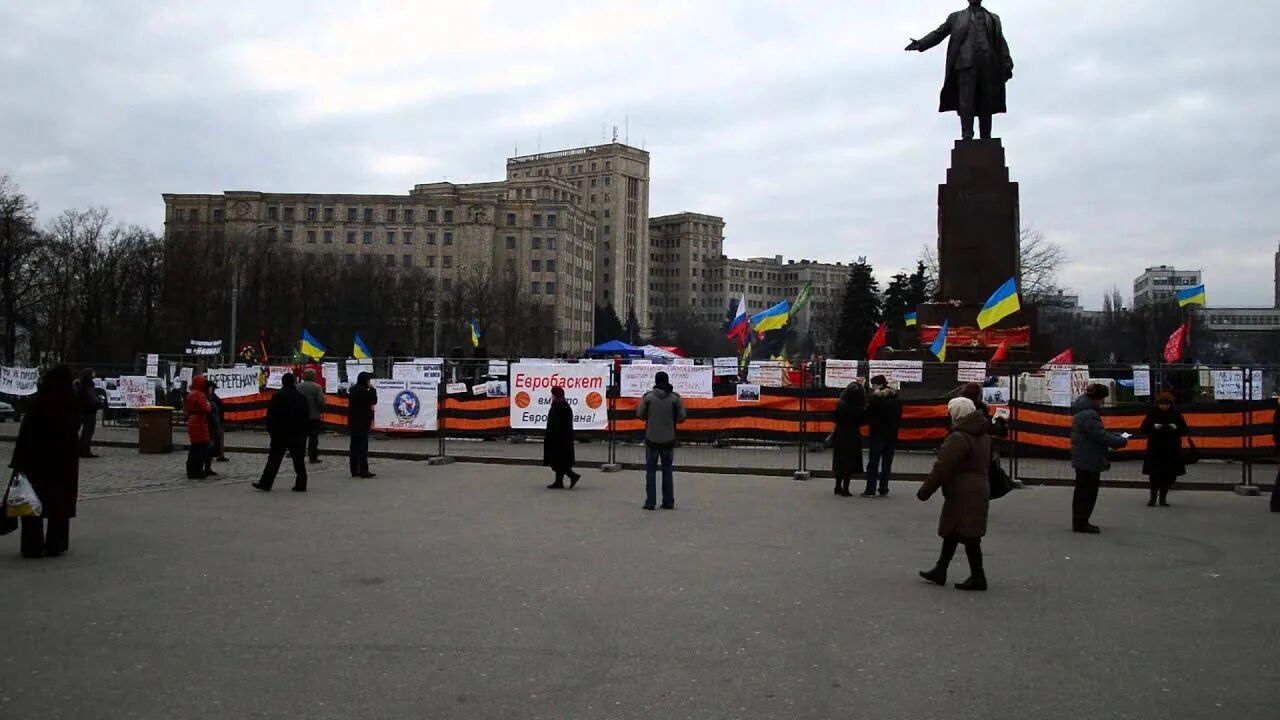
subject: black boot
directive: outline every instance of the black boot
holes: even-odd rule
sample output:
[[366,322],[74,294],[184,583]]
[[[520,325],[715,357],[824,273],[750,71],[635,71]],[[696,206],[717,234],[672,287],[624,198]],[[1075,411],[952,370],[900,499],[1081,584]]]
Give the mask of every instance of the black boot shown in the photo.
[[850,490],[851,478],[845,478],[842,483],[841,496],[844,497],[852,497],[852,494]]
[[572,489],[577,485],[581,478],[581,475],[575,472],[571,472],[569,476],[570,480],[569,488]]
[[842,488],[843,484],[841,479],[838,476],[835,480],[834,491],[834,495],[838,496],[842,496]]
[[1149,500],[1147,504],[1148,507],[1155,507],[1157,502],[1157,490],[1153,488],[1150,492],[1150,496]]
[[939,565],[930,570],[918,572],[921,578],[940,586],[945,586],[947,581],[947,567]]
[[979,540],[965,543],[966,554],[969,562],[971,573],[970,577],[965,581],[954,585],[957,589],[969,591],[987,591],[987,582],[983,566],[983,559]]
[[1161,488],[1159,492],[1159,506],[1164,507],[1168,507],[1170,506],[1167,499],[1168,493],[1168,488]]
[[943,541],[940,556],[935,567],[930,570],[918,572],[921,578],[940,586],[945,586],[947,579],[947,570],[958,546],[958,541],[952,538],[948,538]]

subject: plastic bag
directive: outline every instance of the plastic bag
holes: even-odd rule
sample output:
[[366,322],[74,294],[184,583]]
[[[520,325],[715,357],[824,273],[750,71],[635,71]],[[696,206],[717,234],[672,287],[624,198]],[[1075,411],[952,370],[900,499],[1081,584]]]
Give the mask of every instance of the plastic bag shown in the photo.
[[39,516],[42,511],[42,505],[39,499],[26,476],[19,472],[15,472],[9,484],[5,497],[5,516],[10,517]]

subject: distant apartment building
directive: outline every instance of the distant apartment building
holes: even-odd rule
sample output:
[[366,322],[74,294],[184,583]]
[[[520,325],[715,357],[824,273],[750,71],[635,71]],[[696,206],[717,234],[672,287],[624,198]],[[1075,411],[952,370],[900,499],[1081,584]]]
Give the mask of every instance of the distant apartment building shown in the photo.
[[1208,329],[1219,332],[1230,333],[1280,332],[1280,308],[1214,307],[1207,307],[1202,310]]
[[654,324],[669,323],[678,318],[691,317],[702,323],[723,322],[726,310],[723,277],[717,273],[723,268],[724,220],[719,217],[687,212],[649,219],[649,274],[647,282],[649,301],[648,315]]
[[722,318],[730,301],[745,298],[749,315],[757,313],[787,299],[794,304],[806,283],[812,283],[811,298],[808,307],[792,317],[791,325],[802,338],[812,332],[818,347],[828,346],[833,339],[824,336],[838,318],[843,295],[851,270],[851,265],[840,262],[826,263],[806,259],[785,261],[781,254],[770,258],[754,258],[743,260],[723,257],[714,277],[724,277],[723,295],[720,299]]
[[1280,308],[1280,249],[1278,249],[1275,255],[1274,262],[1274,274],[1273,278],[1274,286],[1274,305],[1276,308]]
[[1147,268],[1133,283],[1133,302],[1135,308],[1158,303],[1174,297],[1178,291],[1202,285],[1202,275],[1200,270],[1179,270],[1172,267],[1165,265]]
[[507,180],[552,179],[569,184],[580,197],[582,206],[595,220],[594,302],[602,306],[612,305],[619,317],[625,321],[628,311],[634,310],[639,323],[646,329],[652,326],[653,318],[648,288],[650,275],[649,206],[649,153],[614,141],[608,144],[509,158],[507,164]]
[[260,239],[286,246],[330,264],[349,266],[376,263],[388,267],[426,269],[424,283],[444,294],[467,273],[482,273],[495,280],[516,283],[528,301],[546,306],[555,314],[556,352],[575,352],[592,343],[596,220],[585,210],[579,190],[565,180],[539,176],[476,184],[431,183],[417,185],[406,195],[305,194],[228,191],[218,194],[165,194],[165,239],[169,248],[191,242],[229,242]]

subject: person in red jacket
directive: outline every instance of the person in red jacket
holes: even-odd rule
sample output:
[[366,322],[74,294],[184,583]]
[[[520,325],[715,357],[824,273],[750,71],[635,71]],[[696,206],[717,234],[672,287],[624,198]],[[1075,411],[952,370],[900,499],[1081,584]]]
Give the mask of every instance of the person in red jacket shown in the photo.
[[187,426],[189,445],[186,467],[186,474],[189,479],[204,479],[205,475],[205,460],[208,455],[211,437],[209,419],[212,408],[207,396],[207,379],[202,373],[194,376],[184,407],[187,418]]

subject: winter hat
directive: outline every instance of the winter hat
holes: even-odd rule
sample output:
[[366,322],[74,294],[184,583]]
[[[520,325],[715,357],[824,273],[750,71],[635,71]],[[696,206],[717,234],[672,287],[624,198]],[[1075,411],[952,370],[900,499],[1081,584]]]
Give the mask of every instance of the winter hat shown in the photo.
[[972,400],[965,397],[959,397],[950,400],[947,407],[950,418],[953,424],[970,414],[976,412],[976,407]]

